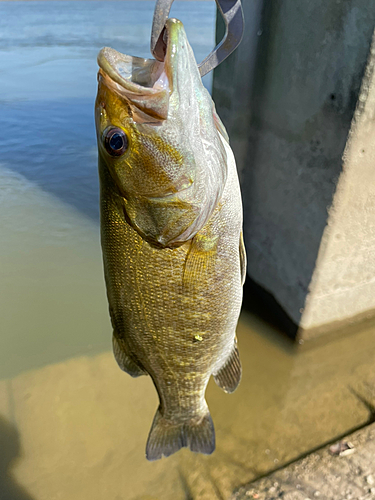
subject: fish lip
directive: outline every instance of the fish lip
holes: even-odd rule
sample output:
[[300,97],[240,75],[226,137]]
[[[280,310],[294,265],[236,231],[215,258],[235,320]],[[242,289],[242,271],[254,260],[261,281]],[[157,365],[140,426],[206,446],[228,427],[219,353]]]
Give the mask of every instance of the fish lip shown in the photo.
[[[171,42],[167,41],[167,55],[165,61],[161,62],[154,59],[147,59],[126,55],[105,46],[98,54],[98,61],[99,69],[98,80],[128,102],[131,108],[133,118],[136,122],[160,125],[169,117],[169,102],[172,89],[170,78],[167,74],[172,75],[168,64],[169,56],[173,51],[170,47]],[[168,41],[173,37],[168,36]]]
[[187,40],[183,23],[179,20],[175,18],[168,18],[167,20],[161,36],[163,42],[166,46],[164,60],[162,64],[164,64],[164,69],[166,73],[172,89],[173,87],[174,73],[176,69],[178,59],[177,54],[178,50],[178,46],[181,42],[182,47],[186,46]]
[[[166,52],[164,60],[161,62],[155,59],[140,58],[123,54],[109,47],[104,47],[98,54],[97,61],[102,73],[126,91],[145,96],[152,96],[166,90],[171,93],[173,89],[173,75],[177,61],[176,54],[177,50],[177,46],[181,38],[187,39],[182,22],[175,18],[169,18],[166,23],[165,27],[166,37]],[[150,79],[145,86],[134,78],[134,73],[140,72],[141,69],[150,70]],[[167,76],[167,83],[158,85],[164,71]]]

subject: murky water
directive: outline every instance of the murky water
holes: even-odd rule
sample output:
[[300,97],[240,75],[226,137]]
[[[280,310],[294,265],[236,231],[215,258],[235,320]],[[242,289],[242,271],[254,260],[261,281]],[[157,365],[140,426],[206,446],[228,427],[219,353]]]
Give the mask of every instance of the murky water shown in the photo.
[[[207,458],[184,451],[155,463],[148,463],[144,456],[145,443],[157,404],[156,392],[148,378],[132,379],[119,370],[110,351],[111,335],[103,278],[98,231],[98,194],[93,109],[96,87],[96,52],[105,44],[124,52],[147,56],[153,2],[22,2],[0,3],[0,313],[1,336],[0,359],[0,500],[83,500],[130,500],[229,499],[233,489],[367,422],[371,416],[375,383],[373,331],[365,330],[311,347],[297,347],[255,316],[243,314],[238,331],[244,377],[237,392],[227,396],[211,382],[206,396],[216,427],[217,451]],[[215,9],[213,2],[181,2],[174,5],[174,15],[184,21],[198,60],[204,58],[213,46]]]
[[[99,2],[30,2],[0,2],[0,175],[2,191],[0,196],[1,322],[3,348],[0,352],[0,378],[11,376],[23,370],[62,359],[81,352],[96,351],[108,346],[108,317],[103,283],[98,230],[98,195],[97,152],[93,113],[97,84],[97,52],[106,45],[128,54],[149,57],[149,44],[154,1]],[[171,13],[183,20],[197,59],[201,60],[213,49],[214,41],[215,3],[199,2],[176,2]],[[210,75],[204,82],[211,87]]]

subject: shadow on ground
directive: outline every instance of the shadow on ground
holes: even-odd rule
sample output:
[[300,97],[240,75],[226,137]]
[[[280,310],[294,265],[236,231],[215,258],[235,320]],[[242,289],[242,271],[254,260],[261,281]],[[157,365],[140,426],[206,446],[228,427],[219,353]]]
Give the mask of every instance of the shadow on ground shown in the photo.
[[32,500],[32,498],[12,477],[11,470],[12,464],[20,455],[20,445],[19,434],[16,428],[6,420],[0,416],[0,500]]

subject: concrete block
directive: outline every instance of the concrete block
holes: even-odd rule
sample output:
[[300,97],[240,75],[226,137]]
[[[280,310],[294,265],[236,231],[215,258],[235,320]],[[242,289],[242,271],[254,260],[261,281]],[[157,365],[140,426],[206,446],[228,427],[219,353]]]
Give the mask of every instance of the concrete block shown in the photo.
[[373,104],[371,76],[374,55],[370,51],[375,21],[375,0],[295,2],[288,0],[281,2],[243,2],[247,24],[244,40],[234,55],[217,69],[214,76],[213,91],[218,110],[227,128],[238,163],[244,202],[244,230],[248,259],[248,276],[272,295],[299,329],[300,338],[309,338],[322,334],[337,322],[347,321],[375,309],[373,284],[375,252],[372,243],[375,234],[373,209],[374,157],[371,141]]
[[323,331],[326,325],[345,324],[355,319],[359,321],[374,316],[375,302],[375,146],[374,138],[375,134],[375,76],[374,72],[375,58],[375,45],[372,47],[366,71],[343,157],[342,170],[322,238],[300,325],[302,329],[301,335],[308,336]]

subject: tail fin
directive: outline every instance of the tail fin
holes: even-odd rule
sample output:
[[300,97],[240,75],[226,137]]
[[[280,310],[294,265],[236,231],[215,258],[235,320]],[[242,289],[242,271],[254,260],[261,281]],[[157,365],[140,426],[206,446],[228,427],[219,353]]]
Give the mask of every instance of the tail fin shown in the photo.
[[178,424],[173,424],[162,417],[159,407],[155,415],[146,446],[146,458],[151,461],[159,459],[163,456],[167,457],[184,447],[189,447],[192,451],[210,455],[215,449],[215,433],[212,419],[208,410],[206,415],[198,421],[191,420],[190,422]]

